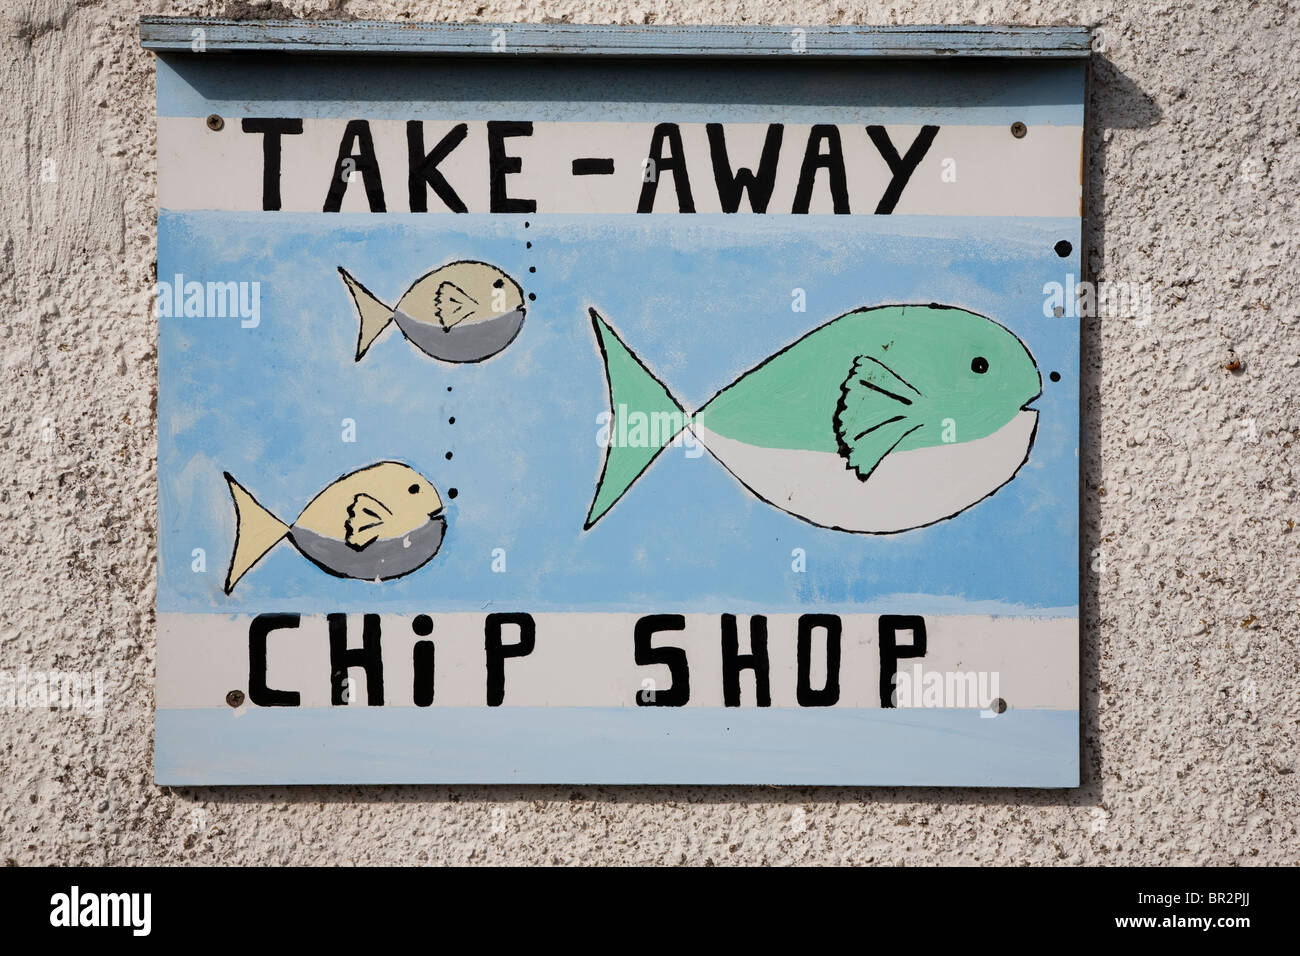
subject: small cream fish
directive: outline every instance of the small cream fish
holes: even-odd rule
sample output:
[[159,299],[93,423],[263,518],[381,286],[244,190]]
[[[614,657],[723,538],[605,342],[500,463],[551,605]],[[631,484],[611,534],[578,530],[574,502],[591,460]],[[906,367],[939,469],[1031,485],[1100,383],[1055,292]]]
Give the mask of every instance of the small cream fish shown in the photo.
[[341,577],[380,581],[401,577],[423,566],[439,551],[447,528],[442,501],[434,486],[406,464],[386,460],[343,476],[316,495],[291,525],[286,525],[260,504],[229,473],[225,474],[236,510],[236,540],[224,590],[229,595],[240,578],[281,540],[287,538],[305,557],[330,574]]
[[479,362],[505,349],[519,334],[526,312],[521,288],[512,278],[495,266],[477,261],[466,260],[449,263],[419,278],[392,308],[385,304],[340,266],[339,271],[361,318],[355,359],[359,362],[377,338],[393,321],[410,342],[432,358],[455,363]]

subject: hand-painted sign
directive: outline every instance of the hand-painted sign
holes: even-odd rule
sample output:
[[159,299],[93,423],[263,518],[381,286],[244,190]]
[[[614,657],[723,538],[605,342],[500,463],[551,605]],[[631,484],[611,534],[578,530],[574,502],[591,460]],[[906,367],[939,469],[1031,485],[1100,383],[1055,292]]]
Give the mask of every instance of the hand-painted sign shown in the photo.
[[230,50],[274,49],[275,27],[225,25],[202,50],[184,44],[191,21],[146,22],[146,43],[159,51],[159,551],[156,776],[160,783],[464,782],[1076,785],[1078,777],[1078,320],[1051,294],[1079,277],[1083,71],[1081,31],[1014,35],[987,58],[988,28],[957,28],[942,48],[972,57],[844,59],[896,35],[815,32],[780,57],[789,30],[710,32],[711,57],[671,46],[652,60],[630,55],[618,32],[592,34],[591,57],[561,60],[536,44],[512,57],[509,26],[474,50],[478,27],[427,27],[425,56],[361,56],[390,36],[381,25],[323,25],[321,56],[231,55]]

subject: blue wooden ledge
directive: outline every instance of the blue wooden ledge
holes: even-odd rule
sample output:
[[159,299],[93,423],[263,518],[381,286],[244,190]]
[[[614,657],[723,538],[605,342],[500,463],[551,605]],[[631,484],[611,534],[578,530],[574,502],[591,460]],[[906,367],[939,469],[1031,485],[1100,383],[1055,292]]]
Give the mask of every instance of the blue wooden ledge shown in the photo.
[[960,57],[1021,58],[1086,58],[1090,52],[1090,29],[1082,26],[998,26],[976,25],[930,26],[675,26],[477,23],[467,24],[318,20],[241,20],[145,16],[139,21],[142,47],[160,53],[238,53],[367,54],[457,56],[502,55],[537,57],[606,56],[628,58],[712,57],[717,58],[806,57],[816,59],[926,59]]

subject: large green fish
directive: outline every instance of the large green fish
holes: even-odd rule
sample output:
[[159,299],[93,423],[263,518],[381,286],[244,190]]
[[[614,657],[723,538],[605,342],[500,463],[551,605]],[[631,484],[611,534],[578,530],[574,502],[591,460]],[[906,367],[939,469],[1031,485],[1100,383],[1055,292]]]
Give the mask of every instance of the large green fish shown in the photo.
[[813,330],[747,372],[690,415],[596,311],[589,310],[606,369],[612,412],[605,461],[585,527],[590,528],[611,508],[669,442],[691,435],[752,493],[778,508],[821,527],[861,533],[894,533],[933,524],[973,506],[1010,481],[1027,460],[1036,433],[1038,412],[1028,406],[1042,393],[1041,375],[1027,348],[1012,332],[990,319],[959,308],[932,304],[883,306],[852,311]]

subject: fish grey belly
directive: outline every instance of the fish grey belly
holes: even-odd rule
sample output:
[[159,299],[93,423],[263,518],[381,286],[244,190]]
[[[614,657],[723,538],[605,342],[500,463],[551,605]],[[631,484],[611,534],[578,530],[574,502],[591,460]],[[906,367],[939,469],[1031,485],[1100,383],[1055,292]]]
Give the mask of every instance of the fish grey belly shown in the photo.
[[296,525],[290,529],[290,537],[295,546],[312,561],[326,570],[340,576],[368,580],[386,580],[404,575],[420,567],[431,559],[439,550],[446,530],[446,519],[440,516],[430,520],[403,538],[378,539],[361,550],[356,550],[340,540],[321,535]]
[[447,329],[440,326],[416,320],[401,310],[394,311],[394,319],[405,336],[426,354],[445,361],[456,362],[475,362],[491,356],[507,347],[519,333],[526,313],[520,307],[509,312],[479,321],[465,322]]

